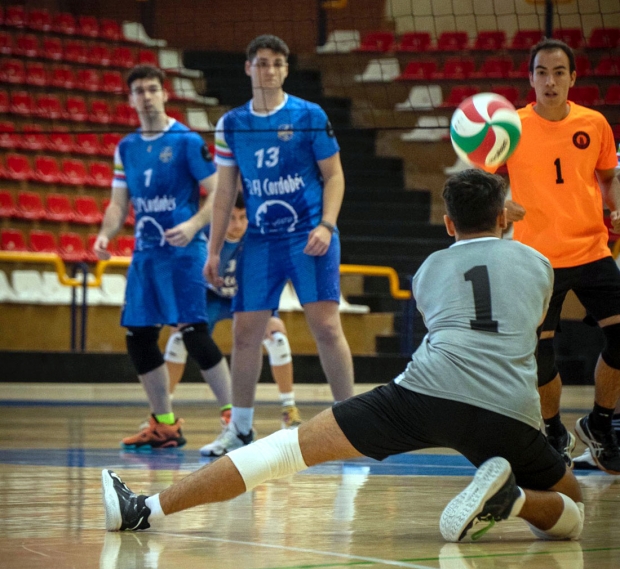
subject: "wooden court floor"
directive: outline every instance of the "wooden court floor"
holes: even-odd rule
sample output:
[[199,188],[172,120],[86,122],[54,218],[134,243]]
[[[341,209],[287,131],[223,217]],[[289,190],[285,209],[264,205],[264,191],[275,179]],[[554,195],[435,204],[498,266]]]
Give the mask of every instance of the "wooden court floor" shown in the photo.
[[[620,567],[620,479],[597,471],[580,475],[585,495],[586,525],[580,542],[535,542],[521,519],[500,523],[476,543],[446,544],[439,533],[438,519],[445,504],[470,481],[474,469],[460,456],[447,452],[401,455],[383,463],[369,460],[330,463],[288,478],[268,483],[232,501],[198,508],[168,518],[154,531],[135,533],[105,533],[100,494],[100,473],[103,466],[115,469],[136,492],[155,493],[202,465],[197,449],[217,435],[219,428],[214,405],[178,404],[176,412],[186,420],[184,430],[188,443],[185,449],[154,452],[122,452],[118,445],[120,438],[133,432],[146,415],[146,405],[30,405],[4,401],[0,406],[0,568],[30,569],[98,568],[103,569],[209,569],[295,569],[408,567],[419,569],[608,569]],[[582,390],[571,395],[570,388],[564,399],[564,419],[570,426],[591,405],[591,394]],[[276,404],[258,405],[256,426],[260,436],[279,428],[279,410]],[[325,405],[300,404],[303,417],[309,418]]]

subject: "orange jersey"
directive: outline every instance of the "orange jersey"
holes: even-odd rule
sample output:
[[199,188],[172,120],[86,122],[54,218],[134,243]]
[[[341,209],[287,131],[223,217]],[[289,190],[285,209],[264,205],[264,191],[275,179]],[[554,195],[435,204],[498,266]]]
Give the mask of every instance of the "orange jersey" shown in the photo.
[[522,122],[522,136],[514,153],[507,162],[513,200],[526,209],[524,220],[514,223],[514,239],[532,247],[547,257],[554,268],[572,267],[592,262],[611,255],[608,245],[608,231],[603,222],[603,202],[595,171],[615,168],[618,162],[612,130],[605,118],[598,112],[570,102],[570,113],[562,121],[550,121],[538,116],[531,103],[518,111]]

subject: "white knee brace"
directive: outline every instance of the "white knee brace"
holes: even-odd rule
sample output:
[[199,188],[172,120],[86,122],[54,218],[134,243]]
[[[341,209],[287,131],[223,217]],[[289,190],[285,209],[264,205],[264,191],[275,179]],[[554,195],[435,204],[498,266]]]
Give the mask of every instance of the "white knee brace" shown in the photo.
[[182,332],[178,331],[170,335],[165,348],[164,360],[168,362],[182,364],[186,363],[188,354],[183,339]]
[[549,540],[563,540],[567,539],[576,540],[580,538],[584,523],[584,504],[580,502],[576,503],[570,498],[561,493],[558,493],[564,502],[564,508],[560,517],[554,526],[547,530],[543,531],[529,524],[531,532],[540,539]]
[[281,366],[291,362],[292,358],[290,346],[287,336],[281,332],[277,331],[272,334],[270,338],[263,340],[263,344],[268,351],[270,365],[275,366]]
[[268,480],[279,478],[294,474],[307,468],[301,453],[298,437],[298,429],[292,430],[282,430],[248,445],[235,450],[227,454],[243,478],[247,491]]

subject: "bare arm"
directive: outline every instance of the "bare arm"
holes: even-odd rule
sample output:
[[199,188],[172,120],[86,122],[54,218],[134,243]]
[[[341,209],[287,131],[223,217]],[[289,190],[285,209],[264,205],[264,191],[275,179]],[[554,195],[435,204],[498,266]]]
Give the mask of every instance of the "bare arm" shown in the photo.
[[209,239],[208,258],[203,271],[207,281],[215,286],[222,286],[223,281],[219,274],[220,254],[224,241],[231,214],[238,192],[237,185],[239,170],[237,166],[224,166],[218,165],[217,170],[218,179],[212,207],[212,219]]
[[207,198],[202,206],[196,214],[186,221],[179,224],[172,228],[166,230],[164,234],[167,242],[171,245],[181,247],[188,245],[196,234],[200,230],[211,221],[212,214],[213,198],[217,181],[217,174],[215,173],[210,176],[200,181],[200,185],[207,193]]
[[[339,152],[326,159],[319,161],[318,165],[322,175],[324,183],[323,194],[323,207],[322,220],[333,226],[336,225],[344,195],[345,183]],[[324,255],[328,250],[332,235],[332,231],[326,226],[320,225],[310,232],[307,245],[304,250],[305,254],[316,256]]]
[[109,242],[120,230],[127,216],[129,201],[128,192],[127,188],[112,188],[111,200],[106,210],[98,236],[93,246],[93,250],[99,259],[106,260],[111,256],[107,249]]
[[610,218],[612,223],[613,230],[620,233],[620,181],[617,176],[615,168],[606,170],[596,170],[596,174],[602,194],[604,202],[611,212]]

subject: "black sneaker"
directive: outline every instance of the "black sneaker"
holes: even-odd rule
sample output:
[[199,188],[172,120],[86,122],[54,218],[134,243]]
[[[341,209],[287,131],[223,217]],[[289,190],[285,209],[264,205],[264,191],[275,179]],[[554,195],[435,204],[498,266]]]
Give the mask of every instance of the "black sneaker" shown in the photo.
[[549,443],[562,457],[569,468],[573,468],[572,452],[574,451],[576,444],[575,436],[564,427],[564,431],[562,435],[558,437],[547,435],[547,439]]
[[592,458],[599,468],[607,473],[616,475],[620,474],[620,451],[615,431],[613,428],[606,432],[599,431],[591,429],[589,422],[589,414],[578,420],[575,427],[575,431],[582,442],[586,444],[590,450]]
[[104,469],[102,473],[102,495],[105,513],[106,531],[128,531],[145,530],[149,528],[148,518],[151,512],[145,503],[147,496],[134,494],[120,478],[117,474],[110,470]]
[[455,542],[461,541],[475,522],[488,522],[488,525],[472,535],[472,540],[477,540],[497,522],[508,518],[516,501],[521,495],[508,461],[500,457],[494,457],[483,463],[478,469],[471,483],[445,507],[440,519],[440,530],[446,541]]

